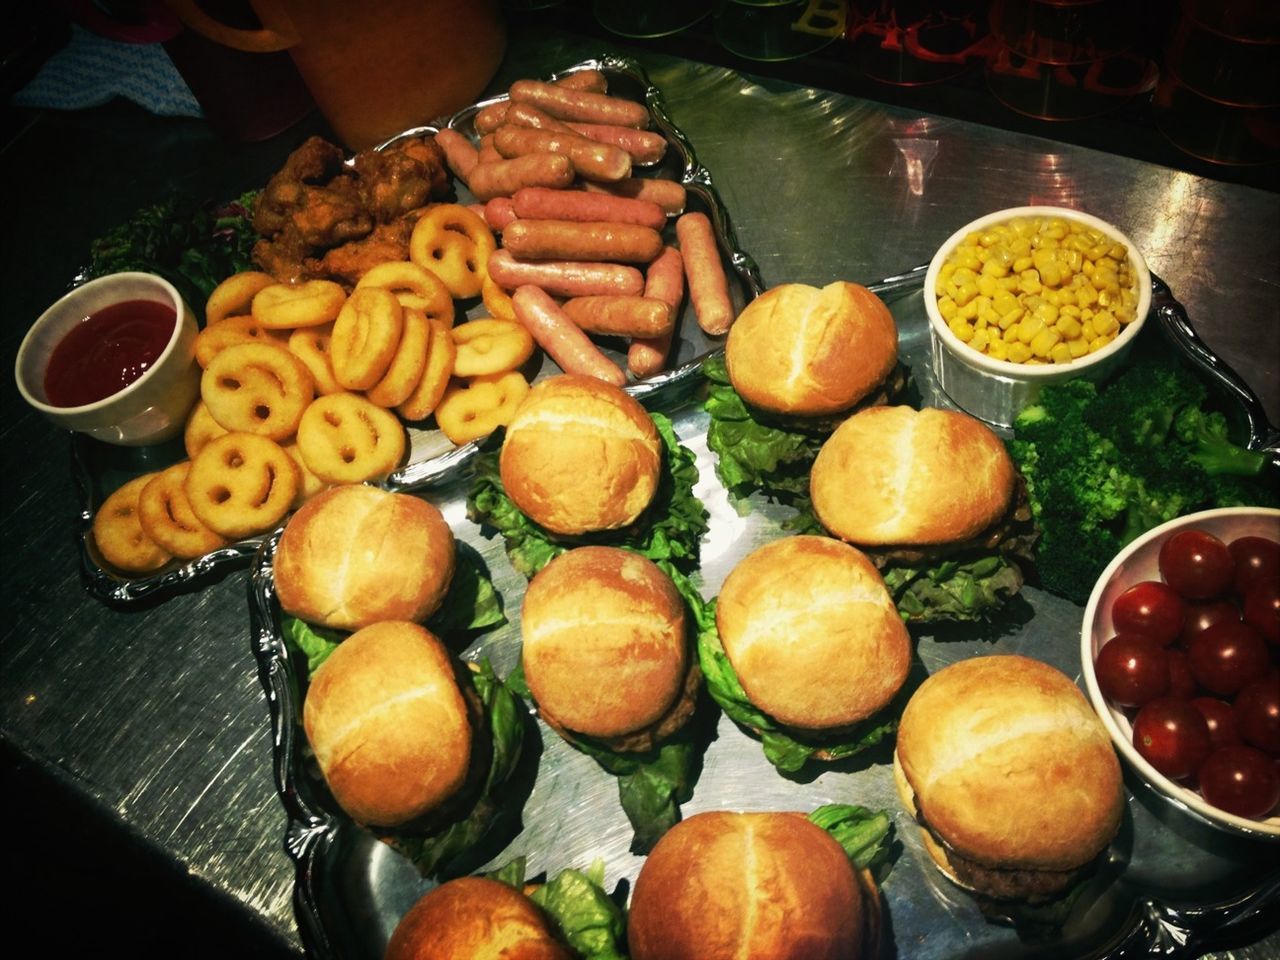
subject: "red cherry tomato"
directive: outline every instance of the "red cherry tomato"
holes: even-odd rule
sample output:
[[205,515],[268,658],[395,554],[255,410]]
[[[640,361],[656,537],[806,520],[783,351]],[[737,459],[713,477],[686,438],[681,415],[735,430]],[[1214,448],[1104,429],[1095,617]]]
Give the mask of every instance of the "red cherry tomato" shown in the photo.
[[1247,684],[1237,694],[1233,704],[1235,724],[1243,741],[1274,756],[1280,756],[1280,673],[1273,671]]
[[1260,819],[1268,816],[1280,803],[1280,774],[1274,761],[1261,751],[1247,745],[1227,745],[1212,751],[1202,764],[1199,771],[1200,790],[1205,800],[1213,806],[1238,816]]
[[1159,550],[1158,565],[1165,582],[1186,599],[1206,599],[1220,596],[1226,592],[1232,583],[1234,575],[1234,560],[1226,545],[1218,538],[1202,530],[1187,528],[1166,539]]
[[1133,724],[1133,742],[1136,749],[1156,770],[1173,779],[1184,779],[1194,775],[1210,751],[1210,739],[1208,727],[1201,713],[1187,701],[1175,700],[1165,697],[1150,701],[1138,711]]
[[1113,603],[1111,611],[1114,628],[1119,634],[1135,634],[1148,637],[1163,645],[1168,645],[1178,637],[1182,629],[1185,615],[1185,606],[1180,596],[1169,585],[1156,581],[1144,581],[1127,588]]
[[1189,701],[1204,717],[1209,731],[1211,746],[1215,748],[1224,745],[1241,742],[1232,704],[1212,697],[1196,697]]
[[1168,696],[1177,699],[1188,700],[1194,697],[1198,691],[1196,683],[1190,671],[1187,654],[1184,650],[1173,647],[1164,649],[1168,659],[1170,678]]
[[1222,623],[1210,628],[1193,641],[1188,651],[1190,670],[1197,683],[1206,690],[1220,696],[1233,696],[1247,683],[1265,673],[1269,664],[1269,656],[1265,642],[1257,630],[1244,623]]
[[1258,582],[1280,582],[1280,542],[1257,536],[1245,536],[1233,541],[1227,546],[1235,563],[1235,572],[1233,584],[1234,593],[1241,596],[1247,594]]
[[1118,634],[1101,648],[1095,662],[1095,670],[1100,690],[1109,701],[1118,705],[1136,707],[1167,693],[1170,679],[1168,660],[1165,650],[1156,642],[1148,638],[1131,634]]
[[1244,620],[1255,628],[1272,644],[1280,644],[1280,584],[1272,583],[1264,583],[1256,585],[1244,596]]
[[1184,646],[1189,646],[1194,639],[1210,627],[1221,622],[1239,622],[1241,618],[1240,610],[1231,600],[1188,601],[1185,606],[1186,614],[1179,641]]

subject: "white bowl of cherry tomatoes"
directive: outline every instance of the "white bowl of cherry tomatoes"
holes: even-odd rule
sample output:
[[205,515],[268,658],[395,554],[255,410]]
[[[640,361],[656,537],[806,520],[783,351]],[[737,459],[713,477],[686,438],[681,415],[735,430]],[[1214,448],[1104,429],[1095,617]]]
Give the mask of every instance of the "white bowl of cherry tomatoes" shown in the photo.
[[1090,698],[1119,751],[1156,792],[1186,812],[1224,830],[1253,837],[1280,839],[1280,509],[1228,508],[1192,514],[1161,525],[1130,543],[1104,570],[1086,606],[1082,631],[1082,671]]

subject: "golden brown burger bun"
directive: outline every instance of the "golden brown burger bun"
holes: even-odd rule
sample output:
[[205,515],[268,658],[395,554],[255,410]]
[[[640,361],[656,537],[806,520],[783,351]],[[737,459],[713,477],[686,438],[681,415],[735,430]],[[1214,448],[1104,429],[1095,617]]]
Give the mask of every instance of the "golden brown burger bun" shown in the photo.
[[1052,667],[1027,657],[990,655],[961,661],[936,672],[914,693],[901,718],[897,738],[898,786],[942,840],[961,856],[991,867],[1067,871],[1088,863],[1107,846],[1118,831],[1124,804],[1120,767],[1105,728],[1071,679]]
[[406,823],[438,807],[463,785],[469,767],[472,733],[466,704],[456,681],[451,657],[439,639],[417,624],[393,620],[362,628],[342,642],[316,671],[304,700],[303,725],[322,773],[339,805],[358,822],[379,826],[394,826]]
[[620,548],[588,546],[570,550],[550,562],[530,582],[522,606],[523,665],[526,681],[541,711],[560,726],[595,737],[614,738],[658,722],[680,695],[689,664],[684,605],[670,578],[649,559]]
[[629,912],[628,939],[632,960],[716,960],[740,957],[765,960],[858,960],[861,954],[865,908],[861,885],[844,851],[832,837],[799,813],[742,813],[712,812],[695,815],[670,829],[650,853],[637,878]]
[[423,620],[439,607],[449,588],[456,563],[453,534],[438,509],[422,499],[362,485],[344,485],[320,493],[298,510],[285,527],[275,554],[274,567],[275,586],[282,609],[311,623],[351,631],[381,620]]
[[414,904],[397,925],[388,944],[383,960],[490,960],[495,957],[510,960],[571,960],[572,954],[555,939],[541,910],[524,894],[501,882],[481,877],[466,877],[447,882],[429,891]]
[[823,445],[811,470],[810,491],[815,512],[824,527],[845,541],[864,546],[948,544],[969,540],[1004,515],[1014,491],[1015,470],[1001,440],[978,419],[950,410],[898,406],[869,408],[856,413],[839,426]]
[[622,390],[590,376],[562,375],[537,383],[521,403],[507,429],[500,455],[500,475],[506,492],[524,514],[553,533],[568,535],[625,527],[635,521],[649,504],[657,488],[662,452],[657,429],[642,406]]
[[746,556],[726,578],[717,601],[716,621],[723,648],[751,702],[786,725],[817,731],[846,726],[868,717],[887,705],[906,680],[911,654],[909,635],[876,568],[862,553],[847,544],[822,536],[791,536],[766,544]]
[[834,282],[820,289],[802,284],[787,284],[773,288],[747,305],[729,332],[724,357],[734,389],[751,405],[773,412],[801,416],[822,416],[848,410],[883,383],[897,364],[898,331],[890,311],[876,295],[854,283]]

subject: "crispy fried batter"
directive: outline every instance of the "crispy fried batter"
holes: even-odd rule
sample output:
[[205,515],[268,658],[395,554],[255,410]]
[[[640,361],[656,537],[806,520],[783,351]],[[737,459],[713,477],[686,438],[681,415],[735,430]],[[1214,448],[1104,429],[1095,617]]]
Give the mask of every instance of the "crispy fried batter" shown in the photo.
[[255,263],[281,281],[328,277],[352,284],[374,263],[387,259],[405,259],[411,222],[402,221],[403,216],[448,193],[448,184],[442,152],[432,141],[418,139],[401,142],[381,152],[363,151],[347,167],[340,147],[314,136],[294,151],[265,187],[255,206],[254,227],[263,238],[254,248]]

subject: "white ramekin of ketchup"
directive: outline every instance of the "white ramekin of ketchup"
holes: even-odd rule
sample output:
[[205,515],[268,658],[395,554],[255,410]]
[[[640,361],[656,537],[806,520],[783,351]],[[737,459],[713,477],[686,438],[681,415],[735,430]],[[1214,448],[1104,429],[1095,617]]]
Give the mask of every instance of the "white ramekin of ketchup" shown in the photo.
[[49,307],[30,328],[19,349],[14,370],[18,389],[28,403],[58,425],[114,444],[134,446],[161,442],[179,433],[199,394],[200,373],[193,354],[198,329],[195,318],[172,284],[158,276],[137,271],[107,275],[75,288]]

